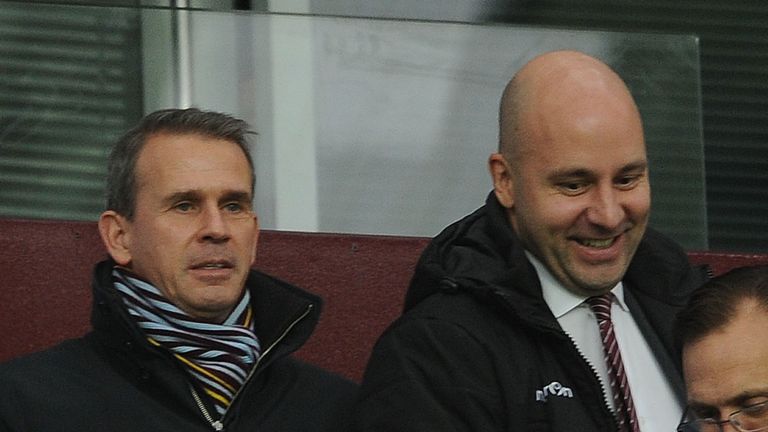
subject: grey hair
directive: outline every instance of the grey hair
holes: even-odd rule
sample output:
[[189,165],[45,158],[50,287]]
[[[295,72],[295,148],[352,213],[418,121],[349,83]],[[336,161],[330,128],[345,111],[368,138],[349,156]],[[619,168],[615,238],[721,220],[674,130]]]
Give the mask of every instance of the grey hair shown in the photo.
[[245,121],[223,113],[202,110],[195,108],[171,109],[158,110],[143,117],[139,123],[123,135],[115,144],[108,159],[108,167],[106,193],[106,210],[112,210],[132,221],[135,210],[137,190],[136,165],[140,153],[150,136],[164,132],[176,134],[196,134],[229,141],[238,145],[245,155],[251,171],[251,187],[253,191],[255,177],[253,161],[250,153],[247,136],[252,134]]

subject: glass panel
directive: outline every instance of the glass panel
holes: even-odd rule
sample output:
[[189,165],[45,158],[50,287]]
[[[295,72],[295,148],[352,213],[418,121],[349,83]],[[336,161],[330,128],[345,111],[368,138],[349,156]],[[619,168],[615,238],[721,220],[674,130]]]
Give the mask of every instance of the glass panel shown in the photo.
[[[577,49],[596,55],[615,67],[628,82],[645,118],[654,190],[653,225],[692,248],[706,248],[706,232],[697,40],[693,36],[571,31],[506,26],[298,16],[192,13],[192,103],[248,115],[258,131],[257,158],[263,164],[257,176],[262,184],[258,199],[265,225],[281,229],[429,236],[482,204],[491,186],[485,165],[488,155],[496,148],[498,99],[507,80],[524,62],[544,51],[563,48]],[[222,28],[237,28],[236,36],[215,31]]]
[[563,48],[578,49],[606,60],[627,80],[643,113],[651,162],[654,204],[652,224],[691,248],[706,248],[706,220],[703,173],[698,46],[695,36],[574,31],[509,26],[206,11],[175,11],[148,9],[142,11],[144,111],[170,106],[193,105],[232,113],[250,121],[256,131],[257,207],[264,228],[429,236],[481,205],[491,186],[486,167],[487,156],[496,149],[498,99],[507,80],[523,63],[541,52]]

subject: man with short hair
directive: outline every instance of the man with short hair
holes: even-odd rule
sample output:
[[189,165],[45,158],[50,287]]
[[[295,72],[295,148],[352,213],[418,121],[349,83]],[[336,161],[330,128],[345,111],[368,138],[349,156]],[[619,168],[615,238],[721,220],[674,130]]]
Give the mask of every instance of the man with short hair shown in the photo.
[[82,338],[67,341],[51,349],[0,365],[0,431],[203,431],[220,430],[235,431],[338,430],[344,424],[355,389],[351,382],[289,357],[311,335],[320,314],[320,298],[252,269],[259,231],[258,220],[253,210],[254,172],[247,142],[247,123],[224,114],[193,109],[166,109],[150,114],[117,142],[110,156],[107,185],[107,208],[97,224],[110,258],[94,267],[92,331]]
[[725,274],[712,279],[693,294],[687,307],[679,313],[677,323],[678,337],[683,348],[683,367],[688,396],[688,407],[685,421],[679,427],[678,431],[725,431],[729,424],[732,430],[745,432],[768,430],[768,266],[755,266],[735,269]]
[[535,57],[514,76],[501,97],[499,152],[490,155],[489,166],[494,188],[483,207],[442,231],[424,251],[407,294],[404,314],[384,333],[375,348],[364,377],[354,421],[357,431],[620,431],[652,432],[673,429],[681,416],[684,394],[679,365],[672,342],[670,317],[683,305],[688,294],[705,276],[690,267],[683,249],[659,233],[647,228],[650,206],[648,164],[640,114],[623,80],[603,62],[577,51],[555,51]]

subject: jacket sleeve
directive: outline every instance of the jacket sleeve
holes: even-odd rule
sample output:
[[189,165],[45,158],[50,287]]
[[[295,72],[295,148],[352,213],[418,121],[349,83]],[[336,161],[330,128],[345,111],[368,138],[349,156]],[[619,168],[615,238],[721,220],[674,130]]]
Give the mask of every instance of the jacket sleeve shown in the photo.
[[8,432],[29,430],[29,427],[24,423],[28,414],[28,406],[23,401],[24,399],[20,393],[18,385],[12,374],[8,371],[8,367],[4,365],[0,365],[0,388],[3,390],[0,393],[0,432]]
[[355,411],[354,431],[441,431],[502,431],[505,423],[492,356],[479,340],[458,324],[430,318],[419,318],[397,323],[384,333],[374,349],[364,377],[360,395]]

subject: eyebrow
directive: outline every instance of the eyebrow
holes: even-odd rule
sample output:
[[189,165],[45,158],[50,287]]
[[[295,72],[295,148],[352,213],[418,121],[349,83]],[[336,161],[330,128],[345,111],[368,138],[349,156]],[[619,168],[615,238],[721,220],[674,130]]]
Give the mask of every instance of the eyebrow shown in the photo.
[[235,201],[238,202],[244,202],[248,203],[252,202],[252,197],[250,193],[243,191],[227,191],[219,200],[220,203]]
[[[586,168],[569,168],[571,169],[556,170],[548,176],[549,181],[554,181],[573,178],[590,178],[594,176],[594,172]],[[648,164],[646,160],[641,160],[632,162],[622,167],[619,171],[619,175],[636,171],[643,171],[647,168]]]
[[750,390],[744,391],[731,398],[726,401],[726,403],[734,405],[741,405],[746,401],[753,398],[760,397],[768,397],[768,389],[765,388],[761,389]]
[[637,171],[647,170],[648,164],[647,160],[641,160],[625,165],[620,171],[620,172],[624,173],[628,172]]
[[[768,398],[768,388],[767,388],[744,391],[721,402],[720,405],[731,406],[741,406],[746,401],[753,398],[762,397]],[[713,410],[718,410],[717,405],[713,405],[693,400],[688,402],[688,408],[698,411]]]
[[[165,205],[171,205],[177,202],[186,201],[198,202],[202,200],[203,194],[200,190],[186,190],[172,193],[167,196],[162,200]],[[253,201],[250,193],[246,191],[231,190],[229,191],[225,191],[223,195],[217,200],[219,204],[232,201],[250,203]]]
[[180,191],[172,193],[168,195],[163,199],[163,204],[170,205],[180,201],[198,201],[201,199],[201,195],[198,191],[194,190],[189,190],[185,191]]

